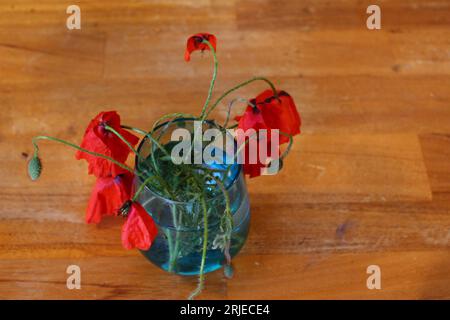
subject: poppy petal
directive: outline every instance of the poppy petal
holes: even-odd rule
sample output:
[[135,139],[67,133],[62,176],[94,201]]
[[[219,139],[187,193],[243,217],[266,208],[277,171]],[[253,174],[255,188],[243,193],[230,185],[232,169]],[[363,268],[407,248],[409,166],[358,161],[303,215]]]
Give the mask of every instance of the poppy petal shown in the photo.
[[126,200],[130,198],[132,189],[134,175],[128,172],[114,177],[105,177],[97,178],[97,180],[91,195],[86,212],[86,223],[99,223],[103,216],[114,215]]
[[[139,140],[136,136],[121,128],[120,123],[120,116],[114,111],[108,112],[101,112],[91,121],[86,130],[82,142],[80,146],[83,148],[93,152],[99,153],[112,158],[121,163],[125,163],[128,156],[131,151],[127,145],[117,136],[111,132],[107,131],[103,126],[106,124],[114,129],[120,134],[133,146],[137,144]],[[85,153],[77,150],[76,159],[85,159],[89,165],[88,172],[98,177],[102,177],[115,176],[123,173],[127,171],[108,160]]]
[[188,38],[186,46],[185,56],[184,57],[185,61],[190,61],[190,54],[194,51],[199,50],[203,51],[206,50],[210,50],[209,46],[205,43],[203,43],[203,39],[209,41],[214,49],[215,50],[216,50],[216,46],[217,40],[215,36],[211,34],[207,33],[198,33]]
[[141,250],[148,250],[152,244],[158,232],[158,230],[152,218],[146,211],[139,203],[133,202],[126,221],[122,228],[122,244],[126,249],[130,249],[137,248]]

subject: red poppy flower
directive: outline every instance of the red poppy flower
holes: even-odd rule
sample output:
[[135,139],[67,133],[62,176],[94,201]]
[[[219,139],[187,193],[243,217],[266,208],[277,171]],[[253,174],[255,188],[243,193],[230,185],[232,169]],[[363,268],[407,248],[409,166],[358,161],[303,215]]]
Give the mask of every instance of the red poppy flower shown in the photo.
[[[281,132],[294,136],[300,133],[301,119],[294,102],[291,96],[284,91],[278,91],[278,98],[275,97],[272,90],[268,89],[260,94],[249,102],[253,105],[248,106],[242,116],[238,116],[234,119],[239,122],[237,127],[245,131],[251,129],[258,130],[263,129],[267,129],[267,149],[269,153],[271,149],[270,132],[271,129],[277,129]],[[244,163],[244,172],[252,177],[259,176],[262,168],[266,167],[266,159],[259,159],[258,163],[254,164],[248,163],[248,154],[250,144],[246,144],[246,163]],[[289,142],[289,138],[280,134],[279,139],[279,145]],[[277,155],[270,155],[272,159],[276,159]],[[280,152],[279,150],[278,157]]]
[[158,232],[158,230],[152,218],[140,204],[136,202],[132,202],[126,221],[122,228],[122,244],[126,249],[130,249],[137,248],[143,250],[148,250],[152,244]]
[[185,61],[190,61],[190,55],[193,51],[200,50],[202,51],[206,50],[210,50],[209,46],[205,43],[203,43],[203,39],[209,41],[214,49],[215,51],[216,49],[216,38],[214,35],[207,33],[198,33],[188,38],[187,43],[185,54]]
[[[134,147],[139,140],[136,136],[121,128],[120,123],[120,116],[114,111],[109,112],[102,112],[95,117],[90,123],[85,132],[83,140],[80,146],[90,151],[102,154],[110,157],[124,164],[131,150],[128,147],[120,138],[113,133],[105,129],[105,125],[112,127],[120,134]],[[85,159],[89,164],[89,174],[93,174],[98,177],[103,177],[114,176],[127,171],[105,159],[100,158],[77,150],[76,159]]]
[[258,156],[257,157],[257,163],[250,163],[250,144],[247,144],[245,148],[245,162],[243,165],[244,173],[248,175],[251,178],[256,177],[261,175],[261,170],[265,168],[269,165],[271,161],[278,159],[280,155],[279,147],[277,154],[272,154],[271,147],[271,142],[268,138],[267,143],[267,154],[263,155],[259,154],[260,143],[256,145],[258,146],[254,150]]
[[[238,127],[244,130],[251,128],[258,129],[258,128],[275,129],[279,129],[279,131],[294,136],[300,133],[301,119],[294,102],[291,96],[284,91],[278,91],[278,100],[274,95],[272,89],[266,90],[250,101],[255,107],[248,105],[244,114],[235,118],[239,122]],[[280,137],[280,144],[289,142],[289,138],[282,135]]]
[[124,202],[130,199],[132,188],[134,175],[129,172],[115,176],[97,178],[97,180],[91,195],[87,209],[86,216],[86,223],[99,223],[103,216],[111,215],[115,215],[119,209],[120,209]]

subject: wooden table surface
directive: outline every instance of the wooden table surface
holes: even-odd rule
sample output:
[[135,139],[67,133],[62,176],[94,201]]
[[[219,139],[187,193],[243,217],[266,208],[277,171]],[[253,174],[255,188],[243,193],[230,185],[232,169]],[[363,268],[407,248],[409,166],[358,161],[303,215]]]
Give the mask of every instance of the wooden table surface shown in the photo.
[[[86,162],[75,161],[72,150],[50,143],[41,143],[45,170],[40,182],[32,183],[26,175],[26,164],[32,151],[31,138],[38,134],[53,135],[79,143],[89,120],[101,110],[117,109],[126,123],[147,129],[159,116],[171,112],[199,112],[207,92],[211,71],[211,56],[196,53],[188,64],[183,59],[186,38],[193,33],[208,31],[218,36],[219,75],[215,95],[255,75],[267,76],[294,97],[303,118],[303,129],[281,174],[249,180],[252,219],[249,240],[234,262],[235,277],[226,281],[220,271],[208,275],[205,289],[200,298],[265,299],[355,298],[359,299],[450,298],[450,0],[377,1],[382,11],[382,30],[366,29],[366,8],[372,1],[286,0],[277,1],[145,0],[74,1],[81,7],[81,30],[66,29],[66,9],[73,1],[48,0],[1,0],[0,11],[0,298],[52,299],[184,299],[195,286],[197,279],[170,275],[149,264],[137,251],[126,251],[120,244],[121,219],[109,219],[97,226],[84,224],[84,211],[95,178],[88,176]],[[67,266],[74,264],[81,267],[81,290],[66,289]],[[368,265],[381,267],[381,290],[369,290],[366,286]],[[230,97],[253,97],[266,87],[257,82]],[[215,114],[216,119],[225,119],[224,105]]]

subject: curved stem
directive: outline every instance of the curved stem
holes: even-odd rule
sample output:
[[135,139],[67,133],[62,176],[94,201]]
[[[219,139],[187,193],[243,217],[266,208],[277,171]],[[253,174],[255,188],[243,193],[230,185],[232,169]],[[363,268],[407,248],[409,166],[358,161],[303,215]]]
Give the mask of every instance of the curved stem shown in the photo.
[[264,81],[269,84],[273,92],[275,97],[278,98],[278,95],[276,89],[274,85],[271,81],[264,77],[255,77],[243,82],[223,93],[209,109],[206,113],[204,117],[205,119],[217,106],[226,96],[242,87],[243,87],[255,81],[259,80]]
[[133,146],[118,132],[113,128],[108,125],[104,125],[104,128],[108,131],[112,132],[115,135],[122,141],[126,144],[129,149],[140,158],[141,158],[141,156]]
[[283,160],[289,153],[291,149],[293,142],[293,136],[287,133],[282,132],[280,131],[279,133],[284,136],[289,137],[289,143],[286,149],[280,157],[281,160]]
[[[32,143],[34,147],[35,151],[34,150],[34,155],[37,156],[39,149],[37,142],[39,140],[47,140],[57,142],[69,146],[78,150],[85,153],[89,154],[93,156],[102,158],[109,161],[122,168],[132,173],[136,172],[131,168],[124,164],[108,156],[98,153],[90,151],[86,149],[82,148],[77,145],[72,143],[55,137],[45,136],[37,136],[32,139]],[[136,173],[137,175],[141,176],[137,171]]]
[[226,119],[223,125],[224,128],[227,128],[229,120],[230,120],[231,109],[236,102],[244,102],[250,105],[254,108],[257,107],[247,99],[243,98],[236,98],[232,100],[229,102],[228,107]]
[[[166,156],[170,156],[169,154],[164,147],[160,144],[158,140],[153,137],[150,132],[147,132],[141,129],[125,125],[120,126],[125,129],[133,131],[138,133],[144,135],[156,145]],[[153,150],[152,151],[151,158],[155,172],[159,174],[159,168],[157,165]],[[145,160],[140,156],[138,157],[142,160]]]
[[217,75],[218,66],[218,62],[215,50],[214,48],[208,40],[204,39],[203,38],[203,43],[207,44],[211,51],[213,55],[214,61],[214,69],[207,97],[201,112],[200,118],[203,120],[206,118],[207,114],[205,114],[206,111],[208,106],[211,99],[212,93]]
[[204,222],[204,226],[203,245],[201,262],[199,274],[199,280],[197,288],[192,292],[188,299],[191,300],[195,298],[198,294],[200,294],[203,288],[205,275],[204,274],[204,270],[206,259],[207,248],[208,236],[208,218],[206,200],[206,196],[204,192],[204,190],[201,197],[201,202],[203,210],[204,218],[203,217]]
[[157,145],[157,146],[166,156],[170,156],[166,149],[153,137],[150,133],[138,128],[133,127],[126,125],[122,125],[121,127],[125,129],[130,130],[143,135]]
[[158,125],[163,121],[170,118],[182,117],[189,118],[195,118],[197,117],[193,115],[188,113],[169,113],[171,114],[167,114],[159,118],[154,124],[151,131],[153,132]]
[[132,199],[133,202],[136,201],[141,192],[142,192],[147,184],[154,179],[158,177],[156,176],[150,176],[143,182],[135,193]]
[[[138,128],[133,127],[125,125],[122,125],[121,127],[128,130],[131,130],[146,136],[147,137],[161,149],[165,155],[170,156],[170,155],[167,151],[150,133]],[[169,187],[165,180],[159,175],[158,174],[154,176],[151,177],[155,177],[160,183],[164,188],[169,195],[174,199],[174,194],[171,192]],[[152,152],[151,157],[152,155],[152,160],[155,170],[158,171],[158,167],[154,156],[154,152]],[[148,183],[144,181],[143,185],[145,186]],[[150,177],[146,179],[151,181]]]
[[[173,271],[175,267],[176,261],[178,257],[179,245],[179,224],[177,220],[177,208],[175,204],[174,203],[171,207],[172,216],[173,224],[175,232],[174,246],[172,250],[173,251],[169,251],[169,272],[173,272]],[[181,214],[179,214],[179,215],[181,219]]]

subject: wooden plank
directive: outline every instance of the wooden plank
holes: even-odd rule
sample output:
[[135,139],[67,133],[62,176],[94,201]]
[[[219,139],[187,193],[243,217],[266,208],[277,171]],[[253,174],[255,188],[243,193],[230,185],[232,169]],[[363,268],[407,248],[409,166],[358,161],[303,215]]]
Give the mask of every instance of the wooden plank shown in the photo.
[[[0,127],[0,134],[20,133],[26,139],[37,133],[56,134],[79,140],[88,122],[100,110],[118,109],[126,123],[146,128],[156,119],[163,114],[176,111],[198,113],[197,107],[204,102],[210,76],[205,74],[198,79],[192,76],[181,79],[162,79],[156,74],[150,86],[147,79],[85,80],[60,80],[49,77],[45,82],[18,83],[0,84],[0,100],[3,112],[1,116],[5,125]],[[302,129],[304,133],[425,133],[450,131],[450,108],[446,108],[450,101],[450,76],[426,76],[394,74],[390,76],[332,76],[276,77],[272,79],[278,87],[287,91],[293,96],[302,115],[304,124]],[[213,114],[220,122],[225,120],[227,103],[236,97],[251,98],[266,88],[265,83],[255,83],[228,96]],[[221,74],[213,97],[217,97],[228,88],[246,79],[246,77],[225,77]],[[242,113],[245,104],[238,104],[234,107],[233,116]],[[189,70],[197,69],[189,64]],[[77,110],[76,115],[71,110]],[[73,133],[68,135],[69,130]]]
[[330,135],[304,135],[299,138],[293,148],[290,158],[286,161],[284,171],[275,177],[267,176],[256,179],[250,179],[248,184],[252,193],[269,196],[279,201],[300,202],[304,203],[309,202],[361,202],[422,201],[431,200],[431,193],[419,143],[415,135],[402,134],[380,135]]
[[85,33],[68,33],[63,29],[50,31],[45,29],[18,28],[18,29],[0,31],[0,68],[5,76],[1,78],[0,83],[8,83],[36,81],[45,82],[50,79],[76,79],[80,82],[84,79],[100,79],[103,73],[103,55],[106,42],[103,34],[89,32]]
[[[241,256],[236,259],[237,270],[233,281],[228,282],[228,295],[240,299],[379,299],[449,299],[448,287],[450,283],[445,267],[450,261],[449,251],[425,252],[418,252],[385,252],[378,254],[351,254],[314,256],[302,255],[257,255]],[[378,265],[381,269],[381,290],[369,290],[365,284],[369,276],[366,272],[368,265]]]
[[[103,258],[99,256],[89,259],[46,259],[2,260],[2,268],[0,268],[0,299],[38,299],[44,297],[48,299],[186,299],[190,293],[197,286],[197,277],[184,277],[171,275],[157,268],[151,264],[135,251],[131,256],[125,257]],[[216,272],[207,276],[206,295],[199,298],[221,299],[226,298],[226,282],[221,272]],[[79,265],[81,272],[81,290],[69,290],[66,285],[67,277],[66,269],[70,265]]]
[[[368,16],[366,10],[369,4],[355,0],[332,2],[325,0],[313,0],[298,2],[290,0],[272,1],[245,0],[241,2],[237,8],[238,24],[241,30],[247,32],[255,30],[276,30],[281,33],[290,30],[299,30],[306,31],[320,29],[331,29],[335,30],[352,29],[366,30],[366,20]],[[448,17],[449,3],[445,0],[426,2],[414,0],[400,1],[381,0],[376,3],[382,9],[382,27],[393,32],[400,32],[404,29],[412,28],[417,29],[450,24],[450,18]],[[251,12],[251,19],[248,18]]]
[[324,254],[351,252],[374,252],[410,250],[443,250],[448,249],[450,242],[450,210],[448,206],[448,200],[439,204],[421,203],[407,204],[403,203],[383,204],[378,203],[364,204],[351,203],[313,204],[305,204],[299,203],[291,204],[279,203],[275,200],[269,201],[267,196],[257,196],[251,198],[252,225],[248,243],[244,249],[247,254],[307,254],[311,253]]
[[[448,252],[444,251],[424,252],[414,251],[376,254],[358,254],[312,255],[241,255],[235,261],[235,275],[233,279],[226,281],[220,270],[208,275],[207,287],[202,298],[207,299],[233,297],[238,299],[357,299],[438,298],[449,298],[448,291],[449,281],[445,269],[449,262]],[[6,260],[2,263],[9,271],[0,270],[0,297],[34,299],[43,296],[55,299],[128,299],[171,298],[182,299],[195,287],[196,277],[179,277],[169,275],[157,269],[142,258],[142,257],[113,258],[32,260]],[[80,265],[82,272],[82,290],[67,290],[66,285],[66,275],[65,270],[70,263]],[[367,275],[366,270],[369,265],[378,265],[381,269],[381,290],[368,290],[366,286]]]
[[425,163],[429,177],[430,183],[433,193],[438,194],[440,193],[449,194],[450,192],[450,134],[433,133],[435,134],[420,135],[420,141],[424,155]]

